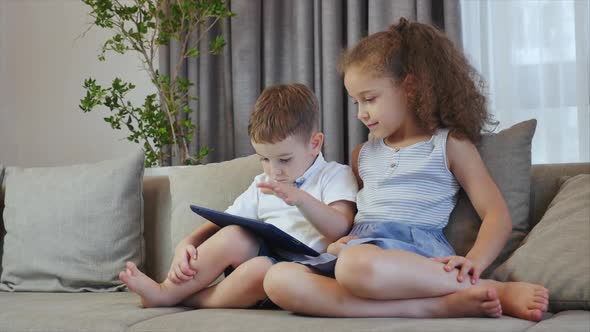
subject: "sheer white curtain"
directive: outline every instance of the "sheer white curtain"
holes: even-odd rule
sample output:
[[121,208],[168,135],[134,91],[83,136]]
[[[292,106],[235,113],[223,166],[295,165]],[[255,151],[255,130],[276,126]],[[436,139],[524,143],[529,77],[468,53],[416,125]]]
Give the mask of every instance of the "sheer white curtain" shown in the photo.
[[536,118],[538,123],[532,149],[532,163],[590,162],[590,140],[589,51],[589,31],[590,1],[586,0],[461,0],[461,6],[464,49],[470,61],[483,75],[487,82],[490,109],[500,124],[499,129],[505,128],[525,119]]

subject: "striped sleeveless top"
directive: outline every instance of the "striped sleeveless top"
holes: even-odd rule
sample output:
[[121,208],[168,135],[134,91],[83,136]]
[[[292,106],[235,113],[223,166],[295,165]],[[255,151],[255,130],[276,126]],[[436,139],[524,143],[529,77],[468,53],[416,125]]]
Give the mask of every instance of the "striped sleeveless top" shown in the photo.
[[357,195],[357,212],[354,223],[371,222],[398,222],[422,227],[437,228],[443,228],[447,225],[450,214],[455,205],[458,191],[460,187],[453,174],[449,171],[446,156],[446,145],[449,129],[439,129],[428,141],[422,142],[403,148],[393,148],[386,145],[382,139],[374,139],[365,143],[361,149],[358,158],[358,164],[359,174],[363,182],[363,187]]

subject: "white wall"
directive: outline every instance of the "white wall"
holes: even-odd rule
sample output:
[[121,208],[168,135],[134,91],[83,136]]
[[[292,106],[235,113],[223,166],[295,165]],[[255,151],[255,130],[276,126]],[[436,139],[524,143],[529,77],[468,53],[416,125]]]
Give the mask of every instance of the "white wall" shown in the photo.
[[137,92],[134,101],[140,101],[148,93],[152,93],[153,89],[146,74],[141,69],[141,63],[135,55],[108,55],[106,63],[97,60],[100,47],[109,36],[108,32],[94,27],[85,36],[81,36],[89,25],[88,7],[79,0],[0,0],[0,164],[26,167],[64,165],[91,162],[123,156],[140,146],[125,141],[126,132],[113,130],[102,118],[109,112],[104,110],[84,114],[77,106],[84,92],[82,86],[84,78],[91,76],[104,86],[110,83],[115,76],[135,83]]

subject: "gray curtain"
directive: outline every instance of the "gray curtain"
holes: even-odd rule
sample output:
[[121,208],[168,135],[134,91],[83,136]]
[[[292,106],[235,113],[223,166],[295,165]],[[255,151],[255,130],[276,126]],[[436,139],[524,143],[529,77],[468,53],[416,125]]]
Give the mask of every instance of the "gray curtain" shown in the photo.
[[[223,33],[227,43],[222,55],[211,55],[203,51],[198,59],[191,59],[180,72],[196,83],[191,92],[200,98],[191,105],[196,112],[191,116],[198,130],[190,146],[194,152],[204,144],[215,150],[204,161],[211,162],[227,160],[253,153],[247,133],[248,120],[257,97],[264,87],[279,83],[300,82],[312,88],[319,98],[321,107],[321,128],[325,135],[324,153],[327,159],[344,163],[348,163],[352,151],[356,145],[366,140],[367,131],[356,118],[356,108],[349,101],[341,78],[336,69],[339,54],[368,34],[384,30],[403,16],[411,20],[439,26],[461,47],[459,0],[240,0],[234,0],[229,3],[231,10],[237,15],[208,32],[208,39]],[[175,67],[179,46],[173,43],[168,47],[160,49],[160,70],[165,74]],[[201,46],[203,50],[207,49],[208,40],[204,39]]]

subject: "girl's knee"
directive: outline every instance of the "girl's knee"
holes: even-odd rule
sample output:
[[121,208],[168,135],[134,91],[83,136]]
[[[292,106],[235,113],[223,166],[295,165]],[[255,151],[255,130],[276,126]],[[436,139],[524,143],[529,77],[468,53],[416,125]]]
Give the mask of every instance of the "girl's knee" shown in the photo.
[[305,275],[301,268],[303,266],[296,263],[282,262],[272,266],[266,274],[263,282],[264,290],[269,298],[276,304],[285,309],[290,310],[301,296],[307,283],[305,280]]
[[337,281],[341,286],[350,290],[360,288],[364,288],[371,285],[375,285],[377,281],[376,278],[378,274],[379,264],[378,255],[382,250],[373,245],[360,245],[347,248],[339,255],[335,268],[335,277]]
[[243,276],[244,274],[244,279],[262,285],[265,276],[269,270],[273,265],[271,260],[268,258],[263,256],[259,256],[251,259],[241,265]]

